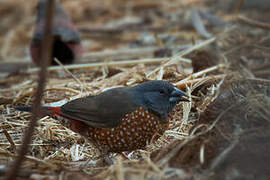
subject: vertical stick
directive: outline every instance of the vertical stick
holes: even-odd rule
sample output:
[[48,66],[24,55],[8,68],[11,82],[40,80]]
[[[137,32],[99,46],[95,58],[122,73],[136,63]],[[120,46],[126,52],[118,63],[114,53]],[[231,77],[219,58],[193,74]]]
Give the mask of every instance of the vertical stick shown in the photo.
[[44,28],[44,38],[42,42],[42,47],[41,58],[39,76],[38,84],[37,89],[35,93],[35,97],[32,108],[32,118],[29,124],[29,128],[25,131],[22,143],[17,157],[12,164],[12,165],[8,171],[5,179],[8,180],[12,180],[16,179],[18,172],[23,161],[24,157],[27,152],[29,143],[31,142],[31,140],[39,115],[41,111],[41,102],[44,86],[45,88],[47,73],[47,68],[51,57],[52,37],[53,14],[54,10],[54,0],[47,0],[46,13],[46,18]]

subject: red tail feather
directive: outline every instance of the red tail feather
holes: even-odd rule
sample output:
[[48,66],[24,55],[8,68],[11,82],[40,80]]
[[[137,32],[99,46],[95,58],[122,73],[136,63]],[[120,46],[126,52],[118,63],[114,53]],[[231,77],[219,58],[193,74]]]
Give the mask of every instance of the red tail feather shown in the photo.
[[57,106],[53,107],[55,106],[51,106],[49,107],[43,107],[46,108],[46,109],[50,115],[60,115],[60,106]]

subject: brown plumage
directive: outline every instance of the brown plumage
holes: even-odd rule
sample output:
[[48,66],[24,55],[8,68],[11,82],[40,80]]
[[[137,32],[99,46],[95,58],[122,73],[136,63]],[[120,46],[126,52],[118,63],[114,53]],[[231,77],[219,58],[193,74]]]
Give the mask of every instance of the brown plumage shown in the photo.
[[[188,97],[183,92],[176,88],[170,83],[166,81],[149,81],[133,87],[124,87],[111,89],[96,96],[90,96],[73,100],[60,107],[44,107],[46,114],[57,117],[63,125],[80,134],[90,141],[100,149],[102,153],[130,151],[143,148],[157,135],[162,135],[168,127],[168,115],[176,104],[181,101],[189,101],[183,97]],[[30,111],[30,107],[16,107],[16,109],[24,111]]]

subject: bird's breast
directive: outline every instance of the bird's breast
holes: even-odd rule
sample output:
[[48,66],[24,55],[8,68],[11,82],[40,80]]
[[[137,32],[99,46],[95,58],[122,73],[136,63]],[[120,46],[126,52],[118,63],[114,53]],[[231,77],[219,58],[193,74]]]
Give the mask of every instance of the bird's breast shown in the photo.
[[98,147],[105,149],[109,152],[117,152],[130,151],[143,148],[153,139],[163,134],[168,127],[168,123],[162,123],[159,117],[148,111],[140,107],[135,110],[134,112],[127,114],[121,119],[121,123],[116,127],[112,128],[97,128],[89,127],[87,137]]

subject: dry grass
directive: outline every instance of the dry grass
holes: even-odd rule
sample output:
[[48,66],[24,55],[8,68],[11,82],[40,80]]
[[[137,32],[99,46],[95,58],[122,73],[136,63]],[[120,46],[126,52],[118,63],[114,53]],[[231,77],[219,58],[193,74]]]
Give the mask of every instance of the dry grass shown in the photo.
[[[170,127],[158,141],[148,145],[146,149],[127,154],[131,160],[125,160],[120,157],[117,157],[114,165],[110,167],[101,167],[93,161],[97,160],[99,155],[95,149],[77,134],[66,128],[50,117],[45,117],[39,120],[33,139],[30,152],[25,160],[24,165],[26,169],[34,169],[38,172],[48,169],[56,173],[56,169],[66,171],[67,169],[77,171],[80,169],[90,174],[99,171],[97,178],[122,179],[124,176],[149,178],[153,176],[160,178],[166,178],[171,175],[171,169],[166,167],[166,162],[175,154],[173,153],[161,159],[156,163],[152,162],[149,158],[152,152],[165,147],[172,141],[189,139],[189,130],[193,124],[188,120],[192,106],[194,106],[193,98],[190,98],[191,102],[178,104],[172,114],[170,121]],[[218,81],[225,77],[224,74],[213,76],[206,75],[218,69],[220,70],[224,68],[223,64],[192,74],[184,74],[177,72],[177,68],[181,63],[176,66],[166,66],[166,64],[161,66],[140,64],[130,67],[122,67],[119,73],[109,77],[109,75],[113,68],[109,69],[108,66],[104,66],[100,69],[97,68],[72,70],[71,72],[62,66],[52,70],[44,94],[43,103],[57,105],[62,104],[72,99],[91,94],[97,94],[109,87],[123,85],[133,85],[146,80],[150,80],[147,76],[152,73],[151,79],[160,79],[170,71],[174,71],[174,75],[169,80],[174,83],[179,88],[186,89],[187,94],[191,95],[193,90],[198,87],[203,85],[211,80]],[[12,149],[11,143],[2,132],[0,142],[1,148],[1,159],[5,161],[10,158],[16,157],[15,150],[19,147],[24,130],[27,126],[28,121],[30,117],[30,113],[15,112],[12,106],[15,104],[21,104],[28,105],[32,103],[32,99],[36,83],[36,73],[32,71],[23,77],[18,76],[17,78],[21,78],[20,83],[13,85],[9,88],[0,90],[6,96],[12,92],[13,101],[11,105],[1,106],[2,116],[0,127],[6,130],[11,137],[14,148]],[[185,174],[183,170],[175,168],[174,173],[182,176]],[[91,159],[90,165],[81,162],[86,162]]]
[[[240,77],[239,72],[230,70],[234,68],[232,59],[239,59],[241,47],[252,44],[254,39],[245,37],[238,28],[230,28],[213,38],[195,43],[184,50],[176,53],[172,57],[164,58],[141,57],[134,60],[126,59],[119,61],[110,61],[104,55],[103,62],[96,62],[53,67],[49,68],[49,78],[44,93],[42,104],[60,105],[72,99],[89,95],[95,95],[113,86],[131,86],[149,80],[160,79],[167,80],[190,95],[190,103],[181,103],[176,106],[170,117],[170,127],[161,138],[147,146],[145,150],[140,150],[126,153],[130,160],[123,159],[120,155],[114,155],[115,162],[111,167],[102,164],[97,150],[77,134],[61,125],[57,120],[49,117],[44,117],[39,120],[33,136],[29,152],[25,158],[22,169],[19,176],[23,178],[42,179],[73,179],[77,178],[86,179],[92,178],[100,179],[188,179],[195,176],[183,167],[171,167],[169,162],[175,157],[181,148],[185,147],[194,139],[211,131],[219,119],[209,125],[203,124],[193,127],[200,115],[217,96],[220,90],[221,85],[226,77]],[[23,112],[18,112],[13,109],[13,105],[30,105],[33,101],[33,96],[36,86],[38,68],[28,68],[23,72],[15,73],[0,79],[0,85],[5,87],[0,90],[0,175],[16,156],[16,152],[21,144],[23,134],[28,125],[31,114]],[[0,56],[2,62],[17,61],[30,61],[29,55],[26,50],[33,31],[33,26],[34,1],[25,2],[18,0],[12,2],[5,0],[0,3],[0,14],[11,14],[17,11],[25,16],[17,26],[17,13],[6,21],[1,21],[0,26],[13,28],[0,31]],[[98,25],[125,16],[127,12],[119,12],[119,8],[122,8],[120,0],[118,4],[109,0],[103,3],[99,1],[91,1],[91,5],[87,0],[79,1],[63,1],[64,6],[70,12],[75,23],[85,26]],[[86,52],[83,62],[91,61],[87,54],[95,50],[103,50],[110,49],[117,57],[118,48],[124,46],[127,41],[138,38],[139,33],[122,33],[121,41],[109,38],[105,43],[89,38],[87,34],[83,34],[83,42]],[[203,50],[207,52],[213,50],[209,47],[216,46],[220,51],[214,65],[193,73],[193,63],[190,55],[197,51]],[[163,11],[170,11],[185,6],[196,5],[200,2],[195,0],[186,2],[171,1],[166,4],[161,1],[138,1],[138,3],[125,4],[127,11],[131,5],[134,9],[142,7],[152,8],[161,7]],[[197,37],[196,32],[182,30],[181,35],[181,42],[192,38]],[[200,164],[204,164],[207,156],[204,146],[200,146],[199,154]],[[89,9],[95,12],[103,11],[104,16],[96,16],[91,13],[91,23],[82,12],[87,13]],[[247,68],[243,76],[254,76],[254,72]],[[260,53],[266,57],[270,56],[262,47]],[[154,23],[162,26],[164,19]],[[249,51],[245,51],[242,55],[248,56]],[[14,9],[15,5],[18,5],[18,10]],[[169,33],[174,34],[173,29]],[[194,133],[202,129],[199,133]]]

